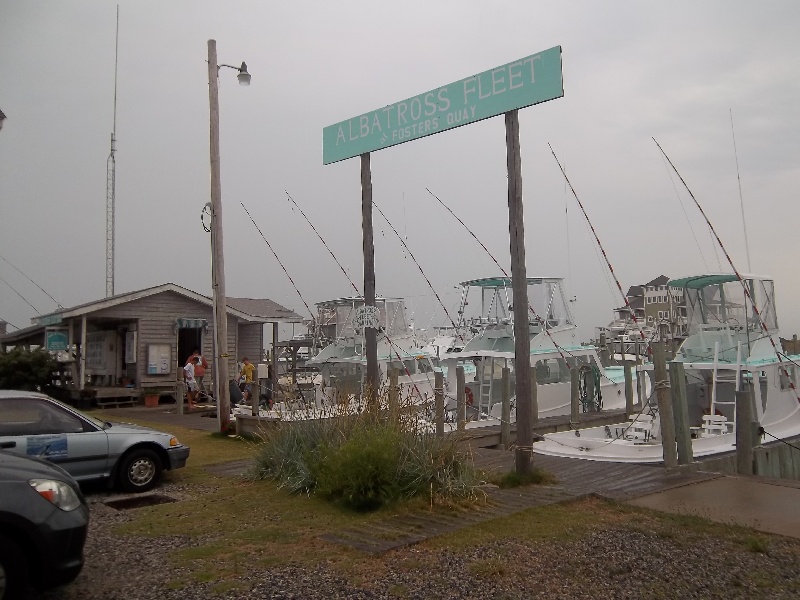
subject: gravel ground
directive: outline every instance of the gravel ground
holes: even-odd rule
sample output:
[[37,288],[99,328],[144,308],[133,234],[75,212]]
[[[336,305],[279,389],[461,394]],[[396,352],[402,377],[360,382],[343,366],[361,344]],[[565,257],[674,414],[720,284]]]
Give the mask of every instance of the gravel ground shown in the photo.
[[[190,598],[294,598],[298,599],[335,598],[547,598],[551,600],[594,598],[634,599],[647,598],[762,598],[779,599],[800,598],[800,541],[769,535],[768,552],[759,554],[726,539],[708,536],[690,544],[677,537],[664,536],[638,526],[617,525],[576,540],[551,543],[507,539],[464,551],[434,550],[422,545],[394,551],[374,559],[375,571],[348,582],[329,565],[319,564],[314,567],[284,566],[249,573],[229,582],[237,587],[221,593],[214,589],[218,582],[195,583],[173,590],[166,584],[181,577],[181,570],[171,565],[168,556],[172,551],[197,544],[187,536],[121,537],[111,532],[114,527],[133,518],[132,511],[117,511],[103,504],[111,495],[105,491],[88,492],[92,519],[85,553],[86,564],[76,582],[41,595],[31,595],[30,600],[166,600]],[[158,491],[176,498],[190,497],[187,485],[167,481]]]

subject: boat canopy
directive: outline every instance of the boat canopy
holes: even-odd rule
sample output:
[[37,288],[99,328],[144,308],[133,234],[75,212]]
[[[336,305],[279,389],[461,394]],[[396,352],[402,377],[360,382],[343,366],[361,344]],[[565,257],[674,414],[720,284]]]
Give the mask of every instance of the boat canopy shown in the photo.
[[669,287],[679,288],[698,289],[717,284],[738,281],[738,277],[734,274],[715,274],[711,275],[703,275],[688,277],[670,281],[668,284]]
[[[688,362],[718,361],[722,363],[735,363],[748,360],[756,350],[756,343],[766,335],[774,335],[778,330],[774,283],[771,279],[755,275],[730,273],[693,276],[670,281],[668,286],[683,289],[687,315],[687,327],[689,335],[681,346],[678,359]],[[764,348],[772,354],[771,346],[767,344]]]
[[[488,324],[513,324],[513,285],[512,278],[497,276],[465,281],[461,283],[462,295],[459,310],[459,326],[482,327]],[[528,277],[526,291],[531,312],[529,318],[532,325],[550,328],[562,325],[572,325],[573,321],[563,290],[563,277]],[[469,306],[469,292],[473,288],[478,289],[480,296],[479,307],[476,302]]]
[[[465,287],[469,286],[474,287],[498,287],[505,288],[512,287],[512,279],[505,277],[490,277],[466,281],[461,283],[460,286]],[[527,278],[527,285],[536,285],[548,280],[559,280],[562,278]]]
[[[321,335],[329,340],[346,337],[352,337],[357,335],[354,319],[359,311],[365,305],[363,297],[355,296],[335,299],[317,303],[317,322]],[[406,320],[405,307],[403,300],[399,298],[376,297],[375,304],[378,311],[378,319],[380,326],[387,335],[394,337],[408,334],[410,330]]]

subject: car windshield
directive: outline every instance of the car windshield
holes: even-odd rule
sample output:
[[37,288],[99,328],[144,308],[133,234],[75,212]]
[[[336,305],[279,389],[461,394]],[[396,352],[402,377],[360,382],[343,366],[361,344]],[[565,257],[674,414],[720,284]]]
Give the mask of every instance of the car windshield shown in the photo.
[[82,417],[90,422],[97,427],[101,429],[107,429],[111,427],[111,423],[96,418],[83,412],[79,411],[73,407],[65,404],[61,401],[54,399],[50,399],[55,403],[68,410],[73,411],[77,413]]

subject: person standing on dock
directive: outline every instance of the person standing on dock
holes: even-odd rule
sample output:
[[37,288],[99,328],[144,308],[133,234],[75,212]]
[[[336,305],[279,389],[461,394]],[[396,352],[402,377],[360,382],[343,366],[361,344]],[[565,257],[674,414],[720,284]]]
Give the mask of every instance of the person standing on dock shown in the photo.
[[240,375],[242,380],[243,388],[243,400],[246,404],[251,397],[252,391],[253,376],[256,366],[249,361],[248,357],[243,357]]
[[195,349],[192,355],[187,360],[187,364],[192,363],[194,358],[200,359],[194,364],[194,375],[197,385],[197,390],[198,394],[205,394],[205,390],[203,380],[205,372],[208,367],[208,364],[206,360],[201,354],[199,349]]
[[195,401],[197,394],[197,382],[195,376],[195,368],[199,361],[199,357],[193,356],[184,368],[184,377],[187,388],[188,407],[190,410],[196,407]]

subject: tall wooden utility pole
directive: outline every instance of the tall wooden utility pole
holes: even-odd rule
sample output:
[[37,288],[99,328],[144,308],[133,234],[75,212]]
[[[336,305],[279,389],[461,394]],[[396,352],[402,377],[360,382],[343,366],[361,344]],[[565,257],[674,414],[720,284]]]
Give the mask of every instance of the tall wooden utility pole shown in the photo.
[[[364,306],[371,307],[376,307],[375,288],[375,275],[372,209],[372,193],[370,159],[370,153],[362,153],[361,158],[362,216],[364,271]],[[365,327],[364,332],[367,369],[365,385],[368,396],[368,404],[372,405],[377,397],[379,385],[379,376],[377,358],[377,330],[372,327]]]
[[208,67],[210,118],[210,160],[211,182],[211,228],[213,307],[215,343],[215,397],[217,401],[218,420],[220,431],[226,431],[230,420],[230,410],[227,326],[227,316],[225,286],[221,194],[219,132],[218,71],[216,44],[215,40],[208,40]]
[[507,157],[509,224],[514,321],[516,385],[516,411],[517,447],[515,459],[516,471],[521,475],[530,473],[532,465],[532,430],[530,348],[526,265],[525,258],[521,164],[518,111],[512,110],[505,113]]

